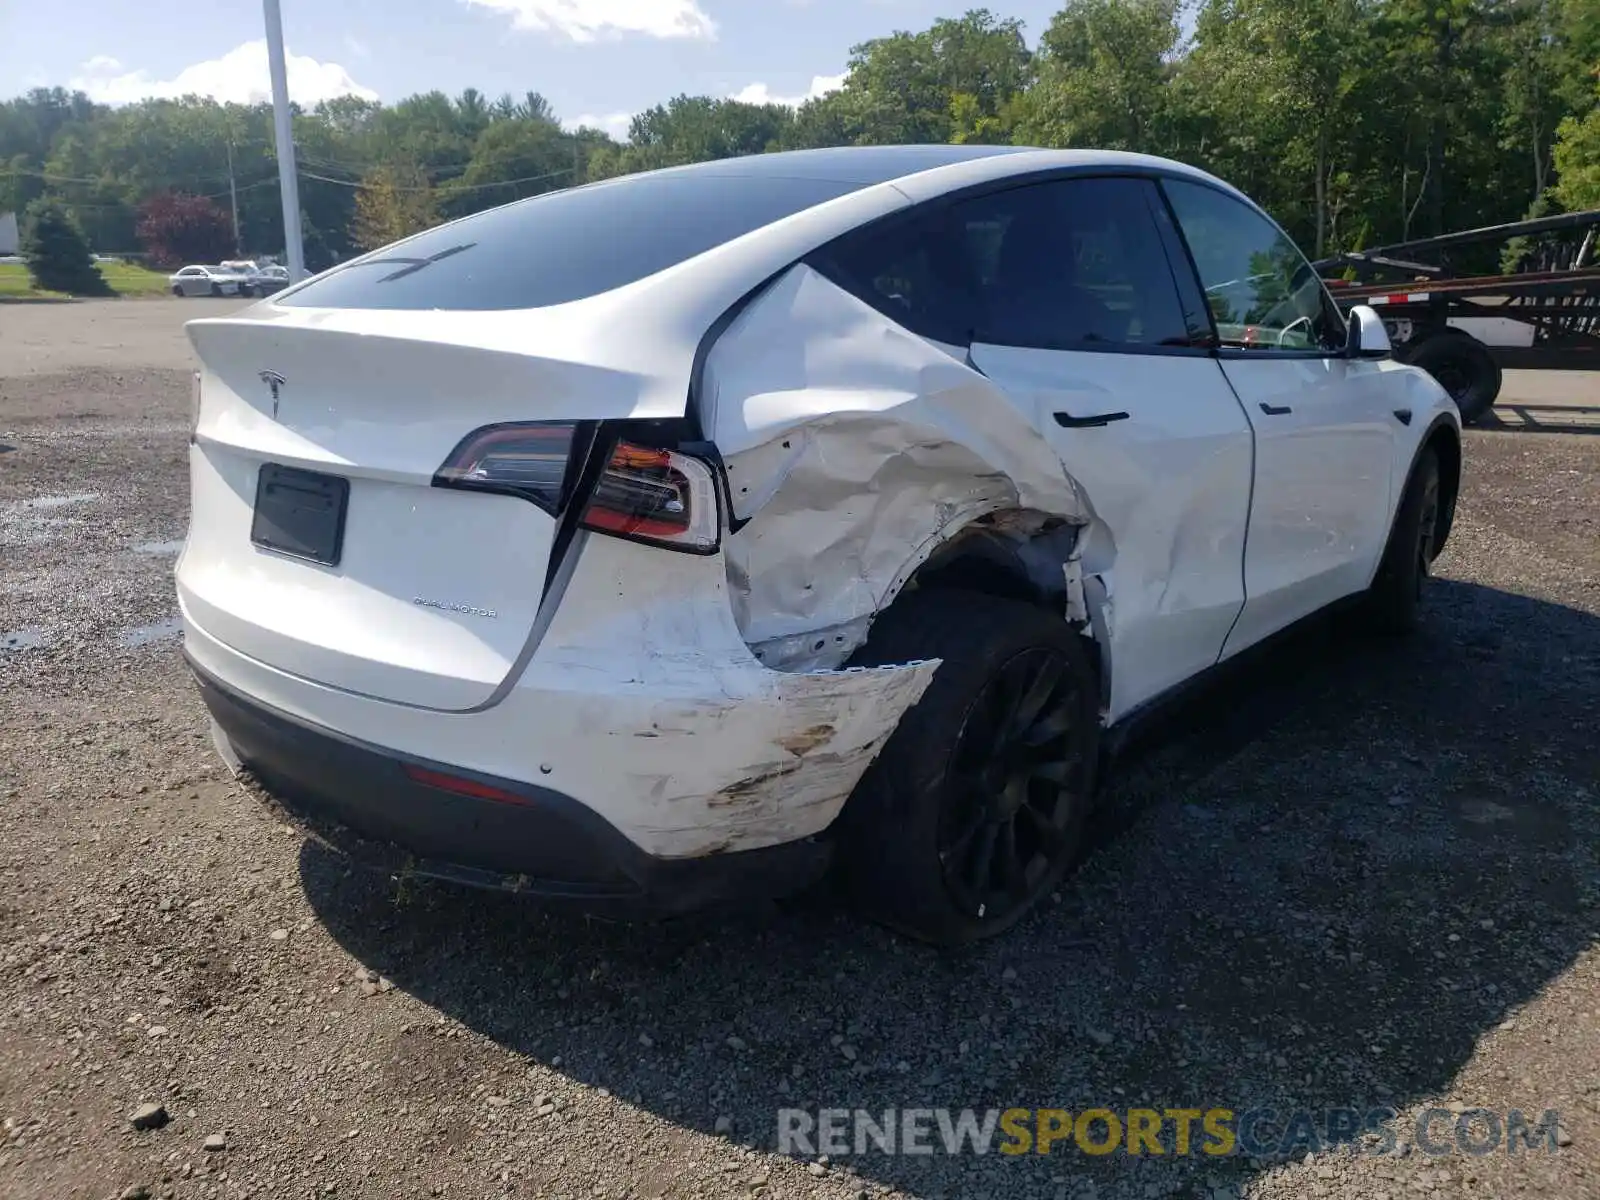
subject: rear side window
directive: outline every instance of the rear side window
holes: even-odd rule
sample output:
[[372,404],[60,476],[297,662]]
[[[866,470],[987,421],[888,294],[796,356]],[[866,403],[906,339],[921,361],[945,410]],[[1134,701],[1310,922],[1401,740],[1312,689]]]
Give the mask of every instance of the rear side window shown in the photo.
[[929,211],[910,221],[892,222],[839,244],[821,267],[864,300],[921,335],[958,345],[973,342],[1063,350],[1134,350],[1195,345],[1153,215],[1153,184],[1129,177],[1059,180],[990,193]]
[[769,224],[865,186],[854,182],[752,175],[720,175],[703,170],[687,173],[643,174],[549,194],[479,213],[365,256],[280,295],[273,301],[280,305],[337,308],[485,311],[543,307],[584,299],[636,282]]

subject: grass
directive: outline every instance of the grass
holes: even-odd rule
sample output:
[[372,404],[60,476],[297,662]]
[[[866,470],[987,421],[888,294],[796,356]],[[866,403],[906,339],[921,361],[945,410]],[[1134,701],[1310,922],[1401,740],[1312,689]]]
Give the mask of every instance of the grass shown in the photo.
[[[126,262],[105,262],[98,265],[104,278],[115,292],[123,296],[165,294],[169,286],[167,273],[154,271]],[[59,298],[60,294],[36,289],[25,265],[17,264],[0,264],[0,298],[48,299]]]

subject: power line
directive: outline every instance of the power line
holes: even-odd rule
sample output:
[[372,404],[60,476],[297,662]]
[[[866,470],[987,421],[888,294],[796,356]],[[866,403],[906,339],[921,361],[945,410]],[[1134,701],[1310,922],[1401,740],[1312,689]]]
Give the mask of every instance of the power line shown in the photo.
[[107,181],[103,179],[93,179],[54,175],[46,172],[23,168],[10,167],[0,171],[0,175],[12,177],[21,176],[40,179],[46,182],[97,185],[104,185]]
[[[241,193],[263,187],[274,185],[276,181],[276,176],[265,178],[250,184],[238,186],[237,191]],[[219,199],[223,196],[229,195],[229,190],[225,189],[215,193],[204,194],[201,198],[210,199]]]
[[[356,166],[342,162],[301,153],[297,155],[298,161],[328,170],[344,172],[357,177],[363,176],[375,168],[384,164],[377,162]],[[441,166],[424,166],[418,164],[419,171],[437,182],[447,176],[454,177],[466,171],[472,164],[472,159],[466,162]]]
[[[107,177],[91,178],[66,176],[25,168],[7,168],[0,171],[0,177],[16,177],[20,176],[37,179],[45,183],[78,185],[96,187],[112,187],[119,186],[118,181]],[[218,176],[188,176],[188,182],[196,182],[209,178],[226,179],[226,174]],[[245,190],[249,187],[260,186],[275,181],[275,176],[254,184],[242,186],[239,190]],[[217,192],[204,194],[206,198],[216,198],[228,194],[228,188]]]
[[[470,185],[463,185],[450,189],[456,191],[476,191],[542,181],[560,176],[574,174],[576,167],[565,167],[558,170],[535,176]],[[326,183],[357,189],[363,186],[362,182],[336,179],[308,171],[303,170],[299,173],[305,177]],[[418,192],[435,190],[431,187],[422,187],[406,186],[393,189],[402,192]]]
[[[115,181],[105,178],[88,178],[65,176],[23,168],[8,168],[0,171],[0,177],[20,175],[38,179],[46,183],[106,187],[116,186]],[[576,173],[579,168],[573,165],[535,176],[452,187],[454,191],[475,191],[538,182]],[[363,186],[361,179],[340,179],[303,169],[298,173],[307,178],[334,185],[357,189]],[[275,184],[277,180],[275,175],[251,183],[238,186],[237,191],[244,192]],[[220,191],[196,194],[205,199],[216,199],[230,194],[230,189],[224,188]],[[353,174],[365,174],[376,168],[368,168],[364,173],[338,163],[324,169],[346,170]],[[434,189],[408,186],[394,189],[405,192],[417,192]],[[77,207],[109,208],[113,205],[77,205]],[[433,175],[451,168],[436,168],[426,174]],[[434,185],[452,182],[436,178]],[[303,162],[310,161],[322,165],[320,160],[302,158]]]

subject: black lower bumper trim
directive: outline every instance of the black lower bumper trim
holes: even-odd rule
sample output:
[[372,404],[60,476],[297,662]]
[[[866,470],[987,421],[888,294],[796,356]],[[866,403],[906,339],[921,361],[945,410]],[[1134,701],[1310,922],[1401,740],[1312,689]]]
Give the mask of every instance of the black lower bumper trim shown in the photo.
[[[651,857],[590,808],[558,791],[399,754],[310,724],[249,699],[219,681],[190,659],[203,701],[232,749],[293,821],[324,842],[372,867],[519,893],[596,912],[629,916],[670,915],[729,901],[788,895],[805,888],[826,870],[831,847],[811,838],[770,848],[687,859]],[[406,772],[407,765],[475,782],[518,799],[516,803],[467,796],[421,783]]]

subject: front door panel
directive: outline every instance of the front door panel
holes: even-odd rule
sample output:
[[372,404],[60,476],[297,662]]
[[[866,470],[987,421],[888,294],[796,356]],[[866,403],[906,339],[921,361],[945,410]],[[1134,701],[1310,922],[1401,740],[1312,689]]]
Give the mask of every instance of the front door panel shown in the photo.
[[1378,364],[1340,358],[1236,357],[1221,363],[1256,432],[1256,478],[1245,564],[1247,605],[1224,653],[1229,656],[1337,600],[1363,589],[1370,583],[1386,538],[1391,485],[1393,414],[1385,408]]
[[1384,543],[1389,507],[1395,417],[1385,404],[1379,365],[1345,356],[1346,323],[1313,268],[1281,228],[1237,194],[1198,180],[1166,179],[1161,186],[1184,240],[1219,340],[1219,362],[1256,434],[1256,471],[1245,565],[1247,603],[1225,651],[1231,655],[1328,604],[1367,587]]

